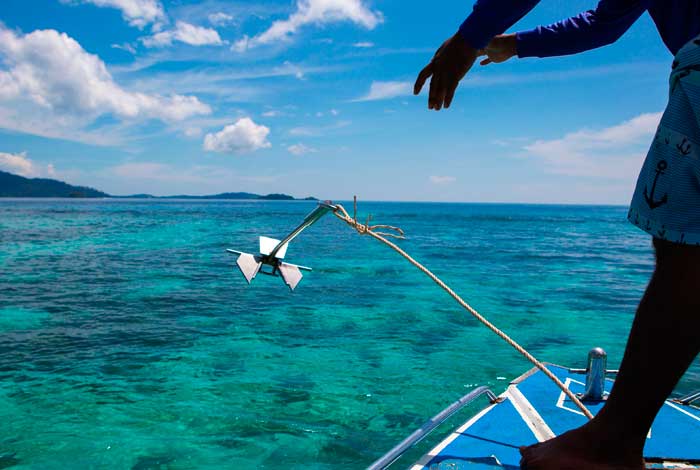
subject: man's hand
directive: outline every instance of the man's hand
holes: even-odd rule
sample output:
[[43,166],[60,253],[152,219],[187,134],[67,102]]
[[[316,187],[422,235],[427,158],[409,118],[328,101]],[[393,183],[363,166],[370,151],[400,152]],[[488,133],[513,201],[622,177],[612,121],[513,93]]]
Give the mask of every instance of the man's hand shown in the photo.
[[502,63],[517,55],[517,42],[515,34],[510,34],[506,35],[501,35],[494,37],[486,47],[481,51],[479,55],[487,55],[488,57],[480,62],[481,65],[487,65],[491,63]]
[[449,108],[460,81],[470,69],[478,56],[478,51],[467,44],[462,37],[457,34],[443,43],[436,53],[431,61],[420,73],[414,86],[414,94],[418,95],[427,79],[431,77],[428,105],[430,109],[439,110],[443,108]]

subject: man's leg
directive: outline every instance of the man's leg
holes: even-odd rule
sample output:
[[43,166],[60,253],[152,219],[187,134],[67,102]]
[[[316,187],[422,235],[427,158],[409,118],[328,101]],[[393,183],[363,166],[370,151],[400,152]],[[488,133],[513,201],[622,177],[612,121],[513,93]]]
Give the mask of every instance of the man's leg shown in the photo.
[[594,419],[583,427],[546,442],[522,449],[522,469],[551,470],[639,469],[643,468],[642,453],[648,432],[660,408],[686,370],[700,351],[700,247],[681,245],[654,239],[657,260],[655,271],[637,312],[617,379],[605,406]]

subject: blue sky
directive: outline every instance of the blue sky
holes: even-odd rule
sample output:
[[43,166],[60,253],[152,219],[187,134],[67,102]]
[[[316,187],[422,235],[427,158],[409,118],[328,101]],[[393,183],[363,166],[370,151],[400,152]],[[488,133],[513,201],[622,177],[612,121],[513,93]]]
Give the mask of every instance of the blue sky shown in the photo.
[[[473,6],[471,1],[446,0],[441,2],[370,0],[283,0],[279,1],[169,0],[1,0],[0,5],[0,168],[28,176],[49,176],[102,189],[113,194],[208,194],[226,191],[275,192],[332,199],[348,199],[355,195],[368,200],[590,203],[627,204],[667,95],[667,77],[671,59],[647,14],[613,46],[570,57],[521,60],[475,68],[461,85],[452,108],[438,113],[427,110],[426,97],[410,97],[410,84],[441,42],[454,33]],[[594,0],[544,1],[513,31],[551,22],[596,6]]]

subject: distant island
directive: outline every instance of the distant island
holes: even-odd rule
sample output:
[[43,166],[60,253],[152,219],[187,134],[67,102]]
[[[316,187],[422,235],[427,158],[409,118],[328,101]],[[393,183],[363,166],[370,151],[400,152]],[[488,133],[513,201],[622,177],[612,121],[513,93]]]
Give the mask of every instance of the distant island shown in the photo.
[[44,197],[67,198],[104,198],[111,197],[107,194],[89,187],[75,186],[56,180],[43,178],[27,178],[6,172],[0,171],[0,197]]
[[[89,187],[71,185],[61,181],[44,178],[27,178],[0,170],[0,197],[33,198],[107,198],[134,199],[138,198],[147,199],[184,199],[207,200],[219,199],[228,200],[298,200],[292,196],[284,194],[275,194],[261,195],[245,192],[229,192],[212,195],[197,196],[187,195],[163,196],[155,196],[148,194],[138,194],[126,196],[114,196]],[[313,197],[308,197],[301,200],[318,200]]]

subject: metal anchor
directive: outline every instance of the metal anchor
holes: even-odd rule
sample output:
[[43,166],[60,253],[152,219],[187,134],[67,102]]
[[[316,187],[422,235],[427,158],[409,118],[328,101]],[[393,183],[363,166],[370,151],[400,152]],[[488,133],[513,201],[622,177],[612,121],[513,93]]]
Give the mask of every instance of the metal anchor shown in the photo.
[[[249,285],[258,273],[274,276],[280,275],[292,291],[296,288],[303,276],[301,270],[312,272],[311,268],[283,262],[289,243],[304,230],[315,223],[329,212],[336,210],[336,206],[329,201],[319,203],[316,209],[306,216],[301,224],[280,241],[275,239],[261,236],[259,240],[259,256],[231,249],[226,250],[230,253],[239,255],[237,259],[237,265]],[[269,271],[262,270],[263,266],[271,266]]]

